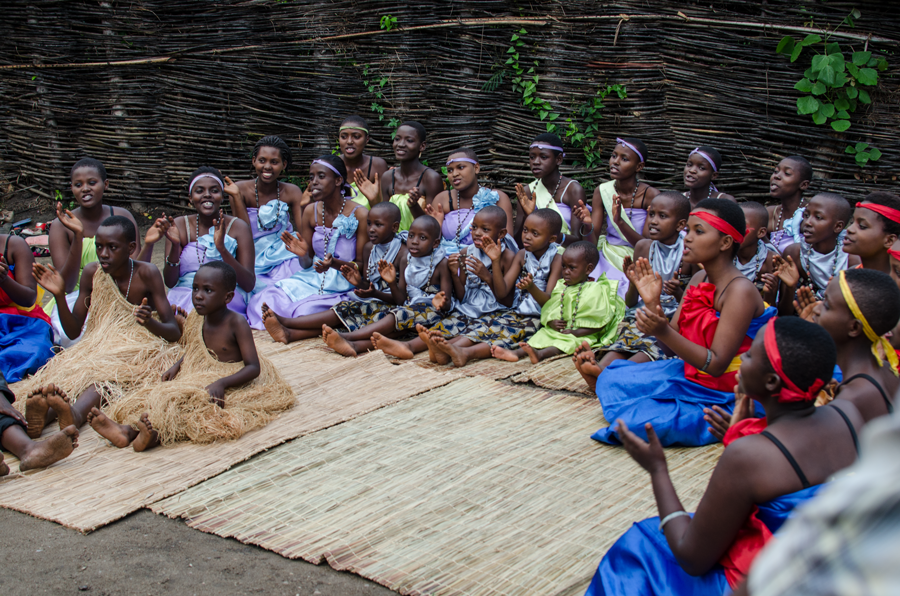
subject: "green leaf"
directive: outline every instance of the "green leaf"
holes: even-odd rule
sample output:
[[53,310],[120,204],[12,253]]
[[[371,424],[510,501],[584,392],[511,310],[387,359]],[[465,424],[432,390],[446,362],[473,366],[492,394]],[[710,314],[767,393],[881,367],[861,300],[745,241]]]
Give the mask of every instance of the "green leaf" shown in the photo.
[[827,89],[825,85],[821,82],[817,82],[812,86],[811,92],[815,95],[821,95],[825,93]]
[[849,119],[850,117],[849,113],[845,110],[838,110],[835,114],[835,118],[840,119]]
[[850,154],[856,154],[857,152],[855,148],[853,146],[849,145],[845,148],[845,153]]
[[834,116],[835,110],[835,106],[830,103],[820,103],[820,107],[819,105],[818,113],[822,114],[828,118]]
[[858,89],[855,87],[850,87],[846,89],[847,97],[851,99],[855,99],[857,97],[858,93]]
[[871,57],[872,53],[871,51],[862,51],[858,52],[853,52],[852,57],[852,64],[859,66],[864,66],[868,62]]
[[836,73],[834,82],[833,87],[837,89],[843,88],[849,80],[847,76],[844,72],[840,71]]
[[837,132],[843,132],[850,128],[851,124],[849,120],[836,120],[831,123],[831,127]]
[[530,104],[534,101],[534,98],[532,97],[528,97],[526,98],[525,98],[524,102],[523,102],[526,106]]
[[809,34],[799,43],[803,46],[807,46],[822,42],[822,39],[819,35],[813,34]]
[[514,53],[516,52],[516,48],[514,47],[510,47],[507,51],[507,53]]
[[551,113],[549,116],[549,120],[552,121],[556,120],[560,115],[559,113]]
[[869,144],[864,142],[860,142],[855,145],[855,152],[861,152],[865,150],[869,147]]
[[837,110],[847,110],[850,106],[850,102],[846,99],[840,98],[834,101],[834,105]]
[[792,36],[786,36],[781,39],[776,48],[776,53],[790,55],[793,50],[795,46],[795,41]]
[[796,44],[791,53],[790,61],[793,63],[794,62],[798,59],[803,48],[803,46],[799,44]]
[[509,57],[505,63],[506,64],[511,64],[515,61],[514,60],[511,56],[510,59]]
[[843,72],[845,68],[845,61],[843,55],[839,53],[829,54],[828,56],[830,65],[834,68],[836,72]]
[[857,9],[855,8],[851,10],[851,16],[856,19],[860,18],[861,14],[861,12]]
[[511,38],[511,41],[515,41],[519,39],[519,36],[517,34],[513,34]]
[[825,68],[829,63],[829,59],[827,55],[820,54],[813,57],[812,60],[811,67],[813,71],[818,72]]
[[846,65],[847,70],[854,78],[858,78],[859,74],[859,67],[854,64],[850,63]]
[[819,80],[829,86],[835,86],[836,77],[836,73],[834,68],[830,64],[822,68],[822,69],[819,73]]
[[809,93],[813,91],[813,85],[809,79],[803,78],[794,85],[794,89],[804,93]]
[[819,112],[815,112],[817,113],[812,114],[812,119],[815,124],[818,125],[824,124],[827,120],[827,117],[821,113]]
[[873,69],[869,68],[861,68],[857,77],[858,82],[864,85],[872,86],[877,84],[878,76],[877,71]]
[[868,162],[871,156],[872,155],[868,152],[862,152],[857,154],[856,159],[859,162],[864,163]]
[[871,99],[868,91],[863,89],[859,89],[859,96],[858,98],[861,103],[866,104],[871,104]]
[[812,70],[812,68],[807,68],[807,69],[804,73],[804,77],[812,81],[814,81],[816,78],[817,73]]
[[543,121],[544,120],[545,120],[549,113],[547,111],[543,110],[539,110],[539,119]]
[[882,152],[877,148],[873,147],[870,152],[870,160],[875,161],[877,161],[882,156]]
[[520,35],[524,35],[527,34],[527,31],[523,28],[518,31],[519,36]]
[[880,57],[876,60],[877,66],[877,70],[879,71],[883,71],[887,69],[888,68],[888,64],[886,59],[882,57]]
[[811,96],[806,96],[797,99],[797,108],[799,114],[814,114],[819,108],[820,102],[815,98]]
[[826,46],[826,54],[830,55],[838,53],[838,54],[842,52],[838,43],[827,43]]
[[551,122],[546,123],[546,131],[549,132],[555,132],[556,130],[556,125]]

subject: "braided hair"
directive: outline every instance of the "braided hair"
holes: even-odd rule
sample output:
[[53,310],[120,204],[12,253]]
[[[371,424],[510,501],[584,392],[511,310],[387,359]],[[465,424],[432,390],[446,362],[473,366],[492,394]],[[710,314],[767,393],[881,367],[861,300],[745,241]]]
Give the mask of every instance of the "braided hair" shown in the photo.
[[292,162],[292,152],[286,142],[279,137],[274,135],[270,135],[262,138],[255,144],[252,155],[253,160],[257,157],[259,152],[262,147],[271,147],[277,149],[280,153],[281,158],[285,165],[285,171],[289,168]]

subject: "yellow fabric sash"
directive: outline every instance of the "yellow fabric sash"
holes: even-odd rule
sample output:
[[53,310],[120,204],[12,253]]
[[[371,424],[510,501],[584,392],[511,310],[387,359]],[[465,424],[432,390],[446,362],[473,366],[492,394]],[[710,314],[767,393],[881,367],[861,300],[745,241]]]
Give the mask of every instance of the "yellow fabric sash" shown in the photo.
[[846,280],[846,270],[841,270],[839,276],[839,283],[842,294],[851,312],[855,318],[861,322],[866,337],[872,342],[871,351],[879,365],[882,366],[884,358],[888,360],[891,369],[894,375],[898,377],[898,356],[888,340],[884,337],[876,334],[862,313],[858,306]]
[[[561,213],[556,202],[553,197],[543,184],[541,180],[537,179],[530,183],[529,187],[535,200],[535,209],[541,209],[546,208],[554,210],[562,217]],[[564,218],[562,218],[562,233],[566,235],[572,234]]]

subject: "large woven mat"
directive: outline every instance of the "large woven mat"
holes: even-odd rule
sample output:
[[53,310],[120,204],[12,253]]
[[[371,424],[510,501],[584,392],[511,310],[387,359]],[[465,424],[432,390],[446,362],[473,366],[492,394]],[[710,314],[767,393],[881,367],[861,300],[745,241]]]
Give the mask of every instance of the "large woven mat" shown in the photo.
[[184,444],[138,454],[129,449],[120,450],[111,446],[88,426],[82,428],[78,447],[70,457],[46,469],[20,474],[16,458],[6,454],[13,473],[0,480],[0,506],[18,510],[86,532],[107,524],[137,509],[203,481],[260,452],[290,439],[328,427],[457,379],[453,373],[429,371],[412,364],[394,365],[378,352],[355,359],[343,358],[321,347],[321,342],[301,342],[287,346],[273,343],[266,334],[256,334],[259,351],[270,357],[294,388],[298,398],[297,405],[264,428],[249,433],[237,441],[204,446]]
[[524,383],[531,382],[538,386],[549,389],[562,390],[580,393],[594,397],[594,389],[589,387],[574,365],[570,355],[562,355],[544,361],[512,377],[511,381],[518,383]]
[[[648,476],[619,448],[597,444],[588,436],[605,422],[596,401],[474,377],[462,379],[417,397],[276,448],[202,484],[151,506],[156,512],[185,517],[192,527],[267,548],[283,555],[319,563],[325,558],[333,567],[354,572],[404,594],[572,594],[584,589],[604,551],[634,522],[657,513]],[[678,492],[688,509],[696,506],[721,448],[667,449],[669,465]]]

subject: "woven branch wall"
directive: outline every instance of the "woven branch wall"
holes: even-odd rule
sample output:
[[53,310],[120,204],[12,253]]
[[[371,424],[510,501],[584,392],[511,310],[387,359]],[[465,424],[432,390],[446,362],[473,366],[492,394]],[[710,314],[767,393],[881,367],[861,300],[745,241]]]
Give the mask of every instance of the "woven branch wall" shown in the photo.
[[[718,147],[726,159],[719,185],[741,198],[766,198],[768,173],[780,157],[797,153],[810,157],[817,174],[813,189],[832,188],[854,201],[873,189],[895,188],[900,148],[895,141],[900,122],[900,18],[889,2],[808,2],[803,10],[794,2],[586,2],[420,1],[199,0],[65,1],[7,0],[0,25],[0,177],[34,185],[46,194],[67,189],[70,164],[86,154],[102,159],[113,181],[107,199],[140,208],[186,206],[186,176],[198,165],[209,164],[238,179],[250,175],[249,150],[265,134],[280,134],[295,150],[295,165],[289,174],[303,178],[308,161],[335,146],[337,127],[344,116],[357,113],[369,119],[373,138],[368,150],[391,161],[389,119],[419,119],[429,131],[426,157],[435,168],[451,149],[467,144],[479,150],[488,176],[503,189],[530,177],[525,159],[528,142],[546,126],[512,90],[508,77],[492,92],[482,87],[505,63],[512,33],[524,27],[521,63],[537,65],[538,93],[565,116],[608,84],[625,84],[628,98],[607,97],[598,135],[607,156],[616,136],[642,137],[651,150],[645,177],[663,188],[681,188],[681,169],[689,150],[701,143]],[[808,56],[793,64],[774,50],[785,33],[801,39],[809,27],[835,26],[855,7],[863,12],[854,29],[843,27],[834,39],[848,49],[886,52],[889,64],[869,105],[855,112],[851,130],[841,135],[796,113],[795,83],[808,65]],[[882,149],[882,160],[860,169],[843,149],[862,140]],[[606,178],[604,163],[588,172],[569,161],[566,170],[592,186]],[[382,122],[371,109],[376,99],[364,83],[385,79]],[[380,18],[396,16],[398,30],[381,31]]]

